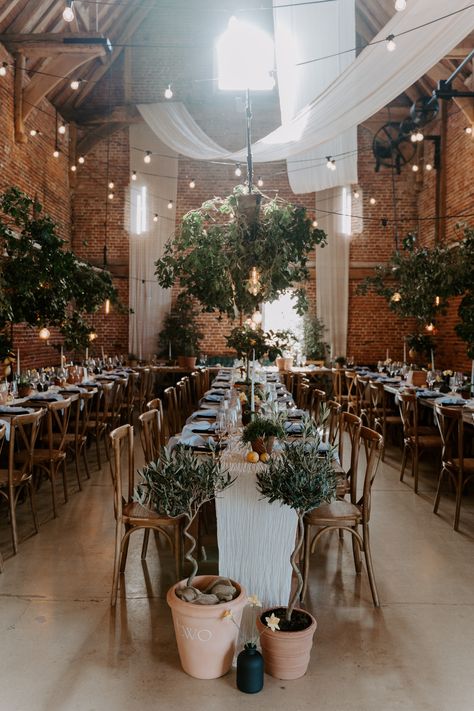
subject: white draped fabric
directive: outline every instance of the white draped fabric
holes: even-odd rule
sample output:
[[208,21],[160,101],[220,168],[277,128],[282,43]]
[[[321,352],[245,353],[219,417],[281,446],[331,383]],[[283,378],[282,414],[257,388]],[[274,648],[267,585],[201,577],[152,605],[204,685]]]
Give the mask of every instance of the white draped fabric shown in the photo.
[[[289,123],[314,97],[319,95],[354,61],[355,51],[336,54],[355,46],[355,0],[341,0],[334,2],[302,6],[299,0],[290,0],[296,6],[275,9],[281,2],[274,0],[275,49],[280,105],[283,125]],[[307,150],[287,161],[289,182],[294,193],[305,193],[337,186],[357,183],[357,126],[352,126],[331,140],[315,148]],[[321,156],[336,156],[337,167],[335,171],[329,170]],[[299,63],[314,58],[315,54],[319,56],[333,55],[328,60],[298,66]]]
[[319,225],[328,235],[328,245],[322,249],[319,245],[316,249],[316,295],[317,315],[323,322],[328,330],[325,339],[329,343],[331,357],[346,356],[347,344],[349,289],[349,267],[350,235],[344,233],[344,223],[351,223],[341,216],[347,209],[344,198],[344,190],[340,188],[333,188],[318,193],[316,197],[316,208],[318,212]]
[[[324,159],[324,145],[366,120],[402,93],[442,58],[474,29],[474,7],[461,0],[410,0],[405,11],[396,13],[376,37],[374,43],[364,49],[353,63],[329,86],[297,112],[294,118],[254,144],[252,148],[255,162],[263,162],[288,159],[317,148],[320,158]],[[139,105],[140,112],[160,140],[178,153],[201,160],[223,159],[241,161],[245,159],[246,149],[232,153],[218,146],[200,129],[185,107],[177,103]],[[396,36],[396,51],[387,52],[385,39],[390,33]],[[466,10],[445,19],[436,21],[440,16],[462,9]],[[321,59],[315,63],[322,70],[326,59]],[[322,57],[317,47],[314,58]],[[408,30],[424,25],[412,33]]]
[[244,453],[233,450],[225,453],[222,457],[223,464],[235,482],[216,499],[217,533],[219,552],[219,575],[233,579],[242,584],[249,595],[257,595],[265,606],[287,605],[290,593],[292,569],[290,563],[290,558],[295,542],[297,519],[295,511],[287,506],[282,506],[277,502],[270,505],[266,499],[262,499],[256,488],[255,472],[264,464],[250,464],[244,461]]
[[[171,198],[176,205],[178,159],[171,156],[169,148],[160,142],[146,124],[130,126],[130,162],[131,170],[137,170],[138,179],[130,183],[130,240],[129,303],[132,310],[129,320],[129,349],[139,357],[147,359],[157,351],[157,336],[164,318],[169,311],[171,303],[171,290],[165,290],[160,287],[154,275],[154,263],[162,254],[165,243],[174,230],[175,210],[168,209],[167,204]],[[150,150],[155,154],[166,154],[171,157],[154,156],[153,165],[147,175],[143,168],[143,150]],[[159,217],[157,223],[152,219],[156,213]]]

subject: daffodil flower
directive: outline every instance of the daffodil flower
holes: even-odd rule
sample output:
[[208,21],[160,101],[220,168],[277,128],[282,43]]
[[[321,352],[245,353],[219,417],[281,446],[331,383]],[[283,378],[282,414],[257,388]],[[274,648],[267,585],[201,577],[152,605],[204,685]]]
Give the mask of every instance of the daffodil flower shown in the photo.
[[223,619],[228,619],[233,620],[233,614],[231,610],[225,610],[223,613]]
[[247,600],[250,605],[254,607],[262,607],[262,604],[257,595],[252,595],[248,596]]
[[279,624],[280,618],[276,617],[274,613],[272,613],[270,617],[265,617],[265,622],[266,620],[267,625],[273,632],[280,629]]

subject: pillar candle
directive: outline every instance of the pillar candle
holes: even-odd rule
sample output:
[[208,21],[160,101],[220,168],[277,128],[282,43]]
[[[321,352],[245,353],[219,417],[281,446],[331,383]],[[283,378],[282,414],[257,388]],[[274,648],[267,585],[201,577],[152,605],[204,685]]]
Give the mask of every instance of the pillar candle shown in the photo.
[[20,373],[20,351],[21,350],[17,349],[17,374],[19,377]]
[[407,363],[407,347],[406,340],[404,337],[403,342],[403,362],[406,363]]
[[253,348],[252,355],[252,365],[251,388],[251,412],[253,413],[255,409],[255,351]]
[[85,356],[86,361],[88,361],[89,357],[89,351],[88,347],[86,347]]
[[431,369],[434,370],[435,370],[434,353],[432,348],[431,350]]
[[103,346],[101,347],[102,361],[105,361],[104,347]]
[[389,350],[387,347],[386,352],[386,361],[390,360],[389,359]]

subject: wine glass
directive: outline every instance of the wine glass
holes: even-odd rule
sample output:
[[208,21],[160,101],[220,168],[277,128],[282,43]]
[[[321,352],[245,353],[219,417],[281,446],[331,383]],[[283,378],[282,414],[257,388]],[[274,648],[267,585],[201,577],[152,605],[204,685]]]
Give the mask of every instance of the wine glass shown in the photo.
[[220,443],[226,432],[227,423],[226,412],[224,409],[219,409],[217,413],[214,430],[218,444]]
[[435,382],[436,380],[436,375],[435,371],[431,370],[430,369],[427,373],[426,380],[429,390],[432,390]]

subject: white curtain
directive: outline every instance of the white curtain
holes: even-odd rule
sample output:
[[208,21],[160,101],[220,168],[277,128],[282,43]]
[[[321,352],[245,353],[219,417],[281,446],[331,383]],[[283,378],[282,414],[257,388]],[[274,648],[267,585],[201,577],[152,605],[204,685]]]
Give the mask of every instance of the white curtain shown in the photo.
[[[355,59],[355,50],[336,56],[338,52],[355,47],[355,0],[347,0],[302,6],[299,0],[290,0],[295,7],[278,8],[281,0],[274,0],[275,51],[282,124],[288,124],[314,97],[320,95]],[[353,126],[324,144],[295,156],[287,162],[289,180],[293,193],[305,193],[357,182],[357,127]],[[323,156],[336,156],[337,170],[328,170]],[[301,63],[316,56],[332,55],[328,60],[297,66]]]
[[[130,181],[130,210],[129,229],[130,239],[129,304],[133,311],[129,319],[129,349],[140,358],[149,359],[157,350],[157,335],[171,304],[171,291],[160,288],[154,275],[156,260],[162,256],[165,243],[174,230],[177,183],[178,160],[176,155],[172,155],[169,148],[160,142],[148,126],[143,124],[130,126],[130,169],[137,172],[137,181]],[[144,150],[153,151],[153,159],[151,165],[145,165],[143,161]],[[174,209],[168,209],[168,203],[172,199]],[[158,221],[154,221],[154,215],[158,215]]]
[[[293,119],[254,144],[252,148],[255,162],[263,162],[288,159],[317,148],[318,157],[324,162],[326,144],[369,118],[402,93],[440,60],[474,29],[474,7],[461,0],[410,0],[405,11],[396,13],[376,37],[377,42],[365,48],[348,68],[321,93],[312,97]],[[245,161],[246,148],[233,154],[214,143],[197,125],[185,107],[177,103],[138,105],[142,116],[163,143],[182,155],[204,160],[219,159]],[[385,38],[391,34],[396,36],[396,51],[387,52]],[[439,17],[462,9],[465,11],[436,22]],[[321,71],[327,59],[312,63]],[[320,51],[315,47],[313,58],[321,57]],[[423,25],[413,32],[407,31]]]
[[328,234],[328,244],[323,248],[319,246],[316,249],[316,295],[317,315],[323,322],[327,329],[325,340],[329,343],[331,357],[346,356],[347,344],[349,289],[349,267],[350,235],[344,232],[350,232],[350,219],[343,219],[348,207],[345,198],[347,191],[343,188],[333,188],[321,192],[316,195],[316,207],[319,225]]

